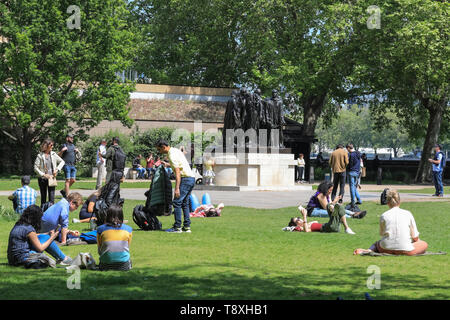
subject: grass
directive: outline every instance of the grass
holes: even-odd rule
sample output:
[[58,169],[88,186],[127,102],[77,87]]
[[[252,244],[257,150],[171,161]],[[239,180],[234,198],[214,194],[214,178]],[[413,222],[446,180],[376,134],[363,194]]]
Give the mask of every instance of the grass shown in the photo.
[[[20,178],[11,178],[13,179],[2,178],[0,181],[0,191],[11,191],[15,190],[21,186],[21,182]],[[85,181],[84,179],[81,181],[76,181],[71,189],[94,190],[96,186],[96,180],[89,181],[89,180]],[[141,180],[143,181],[131,182],[125,182],[121,184],[121,188],[143,188],[148,189],[150,185],[150,180]],[[39,186],[38,183],[37,178],[32,178],[29,186],[36,190],[39,190]],[[58,181],[58,185],[57,190],[63,189],[66,180],[62,179]]]
[[[361,206],[369,212],[363,220],[348,220],[356,235],[348,235],[343,232],[333,234],[311,233],[292,233],[280,231],[293,215],[297,215],[296,208],[285,208],[274,210],[262,210],[237,207],[225,207],[220,218],[192,218],[192,234],[168,234],[164,232],[147,232],[138,230],[131,217],[132,208],[143,201],[125,200],[125,217],[134,229],[131,250],[133,270],[126,272],[102,272],[81,270],[81,290],[68,290],[66,284],[70,275],[63,268],[39,270],[27,270],[23,268],[8,266],[6,257],[8,234],[15,222],[7,219],[0,219],[0,299],[163,299],[187,300],[208,299],[257,299],[293,300],[312,299],[324,299],[335,300],[339,295],[347,300],[363,299],[364,292],[369,292],[374,299],[450,299],[449,256],[397,257],[364,257],[351,255],[355,248],[366,248],[379,238],[378,218],[387,207],[367,202]],[[401,206],[412,211],[416,219],[421,238],[429,243],[429,251],[450,251],[450,243],[448,233],[450,202],[406,203]],[[368,290],[366,283],[369,276],[367,270],[372,264],[381,268],[381,290]],[[98,263],[97,245],[64,247],[63,251],[74,258],[79,252],[91,252]],[[169,228],[174,221],[171,217],[160,217],[164,228]],[[10,202],[4,197],[0,197],[0,205],[11,206]],[[78,216],[76,212],[71,214],[71,218]],[[81,229],[79,224],[70,227]],[[320,223],[327,220],[319,218]]]

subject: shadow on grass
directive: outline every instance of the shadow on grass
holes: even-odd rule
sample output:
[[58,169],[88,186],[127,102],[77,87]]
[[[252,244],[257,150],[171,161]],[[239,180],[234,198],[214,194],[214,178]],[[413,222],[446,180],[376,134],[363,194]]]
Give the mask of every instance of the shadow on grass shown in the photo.
[[[334,300],[339,296],[347,300],[364,300],[364,292],[369,292],[375,300],[390,300],[418,299],[418,297],[397,292],[421,292],[420,299],[449,299],[448,294],[436,292],[436,290],[447,293],[450,288],[445,282],[438,284],[429,282],[426,276],[410,273],[407,278],[400,275],[382,274],[382,290],[368,290],[366,286],[367,273],[359,268],[309,270],[305,272],[281,274],[236,267],[230,264],[202,264],[169,269],[165,268],[135,268],[128,272],[110,271],[106,272],[81,270],[81,290],[67,290],[67,279],[72,275],[62,270],[26,270],[22,268],[8,267],[4,268],[0,282],[0,299],[92,299],[107,300],[111,299],[144,300],[245,300],[249,299],[262,300]],[[222,271],[214,273],[207,273],[202,276],[201,270],[210,269]]]

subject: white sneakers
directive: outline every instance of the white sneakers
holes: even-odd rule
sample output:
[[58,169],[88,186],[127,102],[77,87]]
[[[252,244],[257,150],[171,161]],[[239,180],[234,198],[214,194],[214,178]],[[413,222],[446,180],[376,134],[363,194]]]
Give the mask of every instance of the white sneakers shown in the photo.
[[350,227],[346,229],[345,232],[345,233],[350,234],[356,234],[356,233],[352,231]]

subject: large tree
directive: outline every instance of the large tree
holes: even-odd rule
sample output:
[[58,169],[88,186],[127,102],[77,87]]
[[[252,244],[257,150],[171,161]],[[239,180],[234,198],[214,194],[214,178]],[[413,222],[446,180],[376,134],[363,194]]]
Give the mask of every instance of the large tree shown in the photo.
[[153,83],[177,85],[185,85],[223,87],[233,87],[238,84],[248,62],[242,44],[240,40],[244,31],[241,24],[253,1],[232,0],[135,0],[132,2],[134,22],[140,27],[142,40],[139,44],[139,53],[135,66],[136,70],[147,77],[152,79]]
[[86,0],[77,2],[78,7],[71,6],[74,1],[36,0],[9,0],[0,2],[0,35],[8,40],[0,44],[0,132],[15,141],[22,154],[23,173],[32,173],[32,150],[39,141],[46,137],[58,138],[76,126],[79,130],[74,134],[83,134],[85,129],[91,128],[103,120],[119,119],[126,125],[132,124],[128,114],[129,93],[133,90],[134,85],[121,83],[116,75],[116,71],[122,71],[129,67],[133,57],[133,41],[134,35],[127,23],[129,12],[123,0]]
[[414,0],[385,0],[376,2],[380,10],[381,24],[380,29],[367,29],[364,34],[364,40],[361,44],[361,51],[353,83],[358,85],[358,89],[372,94],[369,98],[372,103],[372,112],[377,113],[379,119],[395,104],[394,112],[400,121],[401,125],[407,130],[413,139],[420,135],[425,137],[421,161],[416,176],[416,182],[422,182],[426,180],[430,166],[428,160],[431,156],[432,148],[439,138],[443,119],[448,118],[450,111],[450,44],[450,6],[448,2],[442,1]]

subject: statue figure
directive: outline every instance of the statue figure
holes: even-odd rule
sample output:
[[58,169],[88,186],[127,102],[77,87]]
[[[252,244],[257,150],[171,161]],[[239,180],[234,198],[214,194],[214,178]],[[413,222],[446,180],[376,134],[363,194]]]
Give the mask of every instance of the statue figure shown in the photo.
[[[255,129],[257,137],[259,134],[259,129],[267,129],[267,137],[270,146],[274,146],[273,143],[272,130],[275,129],[279,130],[279,134],[280,140],[279,147],[283,147],[283,134],[282,129],[285,124],[283,109],[283,102],[279,95],[277,90],[272,90],[272,97],[263,100],[261,96],[261,89],[256,89],[252,94],[243,86],[239,91],[233,90],[231,97],[228,101],[227,104],[224,120],[223,141],[226,142],[226,129],[242,129],[246,131],[250,129]],[[248,136],[248,141],[249,145],[258,141],[250,141],[250,136]]]
[[238,105],[238,96],[239,92],[237,90],[233,90],[231,96],[232,97],[228,100],[225,114],[224,123],[224,130],[229,129],[234,129],[239,128],[241,127],[240,118],[240,113]]
[[273,110],[273,128],[279,130],[279,140],[280,138],[279,146],[280,148],[284,147],[283,140],[284,140],[283,135],[283,125],[285,125],[285,122],[283,112],[283,102],[279,95],[277,90],[273,90],[272,92]]
[[262,105],[261,91],[260,89],[256,89],[253,94],[252,96],[252,100],[253,104],[251,112],[252,112],[251,121],[251,127],[255,129],[258,133],[258,131],[260,127],[260,117]]

